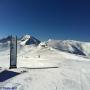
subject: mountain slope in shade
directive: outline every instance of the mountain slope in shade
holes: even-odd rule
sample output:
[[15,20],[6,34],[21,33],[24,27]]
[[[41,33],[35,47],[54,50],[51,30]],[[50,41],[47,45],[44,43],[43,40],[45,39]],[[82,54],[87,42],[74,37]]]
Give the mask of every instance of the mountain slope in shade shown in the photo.
[[21,38],[21,43],[19,44],[24,45],[29,45],[33,44],[37,45],[41,42],[40,41],[32,36],[28,35],[26,35]]
[[8,37],[1,39],[0,40],[0,51],[7,50],[9,47],[10,49],[10,41],[11,37],[9,35]]
[[12,36],[8,36],[8,37],[0,39],[0,43],[5,43],[9,41],[10,41],[11,37]]

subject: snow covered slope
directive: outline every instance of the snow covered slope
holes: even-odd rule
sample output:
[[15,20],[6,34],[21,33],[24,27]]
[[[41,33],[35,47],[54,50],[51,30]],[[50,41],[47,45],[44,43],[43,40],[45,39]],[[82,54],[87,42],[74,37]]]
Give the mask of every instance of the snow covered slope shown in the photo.
[[[38,44],[40,45],[27,44],[26,46],[26,42],[28,41],[28,37],[30,40],[30,36],[26,36],[22,39],[19,39],[18,42],[18,48],[17,67],[19,68],[15,69],[7,69],[9,68],[10,56],[9,54],[9,41],[1,42],[0,45],[2,46],[4,46],[4,44],[8,45],[8,46],[7,46],[3,47],[3,51],[1,46],[0,57],[0,88],[1,90],[7,88],[10,90],[13,88],[15,88],[17,90],[90,90],[90,59],[85,56],[86,55],[87,55],[89,56],[90,54],[90,44],[88,43],[79,42],[75,41],[60,41],[55,40],[42,43]],[[79,50],[85,54],[85,55],[82,54],[82,55],[77,53],[73,54],[71,53],[78,48]],[[76,48],[74,48],[70,46],[74,45]],[[62,44],[60,43],[62,42]],[[21,44],[22,42],[22,46]],[[7,47],[7,49],[5,48]],[[5,76],[7,77],[4,77]]]
[[[2,80],[0,77],[0,87],[3,88],[16,88],[16,90],[90,90],[90,59],[75,55],[76,54],[72,54],[65,52],[59,51],[50,47],[45,47],[24,45],[22,49],[18,54],[18,63],[17,61],[18,68],[16,69],[8,69],[9,67],[9,58],[8,51],[0,53],[0,74],[3,79],[5,75],[3,72],[7,72],[8,76],[3,82],[1,82]],[[14,73],[18,74],[10,78],[8,77]]]
[[62,51],[67,52],[74,54],[86,56],[90,57],[90,43],[86,42],[75,41],[71,40],[48,40],[46,43],[48,46]]

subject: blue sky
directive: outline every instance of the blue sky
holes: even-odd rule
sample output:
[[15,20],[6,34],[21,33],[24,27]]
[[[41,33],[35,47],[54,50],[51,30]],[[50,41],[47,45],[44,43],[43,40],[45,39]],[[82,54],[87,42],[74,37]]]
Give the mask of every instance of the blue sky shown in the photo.
[[50,38],[57,39],[71,39],[85,41],[90,41],[90,1],[84,0],[0,0],[0,38],[7,36],[13,34],[11,35],[16,35],[21,36],[25,34],[29,34],[35,37],[40,39],[41,40],[46,40]]

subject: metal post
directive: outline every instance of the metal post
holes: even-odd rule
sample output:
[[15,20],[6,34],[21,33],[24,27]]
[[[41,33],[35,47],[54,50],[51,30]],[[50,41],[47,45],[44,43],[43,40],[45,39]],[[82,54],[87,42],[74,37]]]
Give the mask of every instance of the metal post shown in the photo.
[[17,68],[17,36],[11,36],[10,45],[10,69],[15,68]]

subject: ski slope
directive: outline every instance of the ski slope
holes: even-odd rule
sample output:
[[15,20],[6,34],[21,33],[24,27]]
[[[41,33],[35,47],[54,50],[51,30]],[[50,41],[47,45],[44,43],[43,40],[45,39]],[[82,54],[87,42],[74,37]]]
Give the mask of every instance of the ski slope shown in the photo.
[[[9,53],[9,49],[10,48],[6,49],[1,48],[0,55],[0,74],[1,76],[2,72],[7,71],[9,75],[11,73],[16,73],[16,75],[10,78],[8,76],[7,79],[0,83],[0,87],[3,88],[16,88],[16,90],[90,90],[90,60],[89,56],[79,55],[67,52],[59,49],[57,49],[53,48],[56,46],[54,44],[53,47],[49,45],[46,45],[46,42],[44,47],[42,44],[41,44],[37,46],[33,45],[24,45],[20,46],[18,45],[18,56],[17,69],[9,69],[9,58],[10,60]],[[84,43],[83,46],[84,44],[83,48],[85,48],[84,51],[85,49],[87,53],[90,53],[89,48],[89,42],[88,44]],[[22,42],[17,43],[19,44],[20,43]],[[4,48],[6,48],[5,46]],[[0,80],[1,81],[1,77]]]

